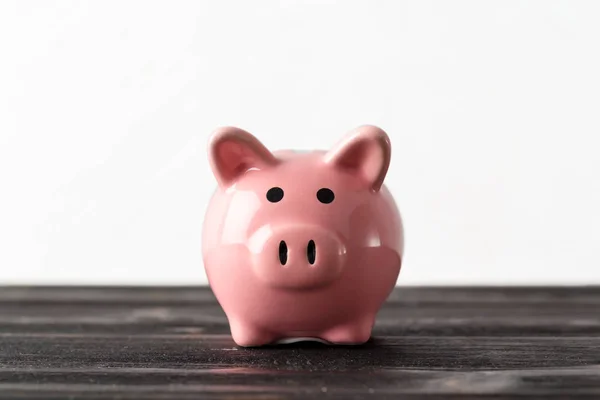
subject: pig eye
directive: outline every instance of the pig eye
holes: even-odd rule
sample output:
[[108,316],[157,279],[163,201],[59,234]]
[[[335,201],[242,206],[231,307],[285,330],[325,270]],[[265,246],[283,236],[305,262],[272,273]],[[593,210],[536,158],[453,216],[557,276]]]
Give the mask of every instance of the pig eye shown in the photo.
[[267,200],[273,203],[279,202],[283,198],[284,194],[284,190],[279,187],[274,187],[270,189],[269,189],[266,194]]
[[316,195],[317,195],[318,200],[322,203],[327,204],[331,203],[334,199],[335,198],[334,194],[332,190],[328,188],[322,188],[318,190]]

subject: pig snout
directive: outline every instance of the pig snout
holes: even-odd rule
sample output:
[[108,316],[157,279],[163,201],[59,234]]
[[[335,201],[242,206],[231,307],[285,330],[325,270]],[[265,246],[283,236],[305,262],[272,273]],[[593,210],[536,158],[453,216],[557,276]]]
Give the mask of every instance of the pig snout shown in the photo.
[[346,248],[342,240],[334,233],[317,226],[278,226],[266,225],[256,231],[249,241],[249,247],[252,254],[252,267],[256,276],[272,287],[295,289],[306,289],[322,287],[334,282],[341,273],[345,263],[346,255]]

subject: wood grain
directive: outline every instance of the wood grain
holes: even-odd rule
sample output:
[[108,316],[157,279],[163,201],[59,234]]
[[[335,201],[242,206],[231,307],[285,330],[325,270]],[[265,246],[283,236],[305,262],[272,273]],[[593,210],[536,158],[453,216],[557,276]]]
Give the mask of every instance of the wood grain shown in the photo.
[[210,291],[206,288],[78,287],[0,287],[0,398],[80,399],[268,399],[324,397],[346,399],[404,398],[409,399],[448,399],[579,398],[600,399],[600,287],[545,288],[541,287],[415,288],[397,288],[380,313],[372,340],[362,347],[335,347],[309,343],[254,349],[237,348],[231,340],[226,319]]

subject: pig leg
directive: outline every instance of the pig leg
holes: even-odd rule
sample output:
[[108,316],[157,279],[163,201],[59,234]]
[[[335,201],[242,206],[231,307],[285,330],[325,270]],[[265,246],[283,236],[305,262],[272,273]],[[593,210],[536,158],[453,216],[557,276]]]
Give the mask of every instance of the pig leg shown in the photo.
[[250,324],[245,323],[239,320],[232,319],[230,322],[230,326],[232,337],[236,344],[242,347],[252,347],[265,345],[274,342],[276,338],[274,334],[260,329]]
[[324,332],[321,336],[321,338],[331,343],[336,344],[352,345],[363,344],[369,340],[374,322],[374,318],[364,318],[344,324],[338,325]]

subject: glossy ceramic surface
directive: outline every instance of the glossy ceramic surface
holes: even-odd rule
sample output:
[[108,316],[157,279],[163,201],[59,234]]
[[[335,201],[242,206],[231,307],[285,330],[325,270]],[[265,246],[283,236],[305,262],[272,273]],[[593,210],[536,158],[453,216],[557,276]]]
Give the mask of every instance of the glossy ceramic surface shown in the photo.
[[209,160],[219,186],[211,199],[205,218],[202,243],[204,264],[211,287],[228,317],[234,342],[242,346],[255,346],[304,338],[310,338],[337,344],[361,344],[369,339],[376,314],[395,285],[400,270],[404,244],[402,221],[394,200],[383,183],[390,162],[391,148],[389,139],[385,132],[375,126],[362,126],[351,132],[329,151],[298,152],[290,151],[271,152],[250,133],[231,127],[220,128],[212,135],[209,145]]

